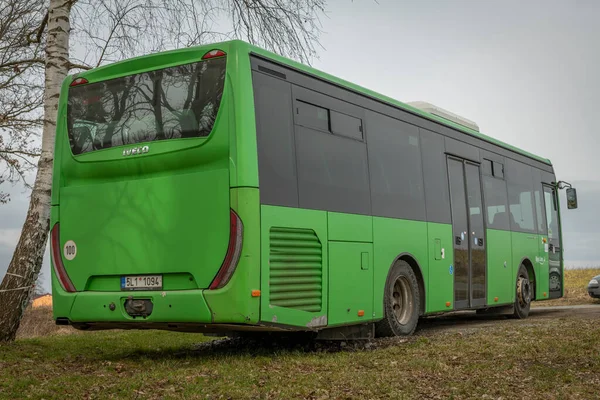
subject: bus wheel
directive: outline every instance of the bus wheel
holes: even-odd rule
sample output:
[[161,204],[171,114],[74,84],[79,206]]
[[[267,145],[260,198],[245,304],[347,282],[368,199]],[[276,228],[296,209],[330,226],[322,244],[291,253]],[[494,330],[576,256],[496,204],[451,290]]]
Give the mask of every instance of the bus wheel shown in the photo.
[[528,317],[530,309],[531,303],[531,284],[526,267],[522,264],[519,268],[516,285],[516,293],[514,309],[514,317],[518,319],[524,319]]
[[384,319],[376,323],[376,332],[377,336],[403,336],[412,334],[417,326],[419,315],[419,287],[415,274],[407,262],[400,260],[391,268],[387,278],[384,294]]

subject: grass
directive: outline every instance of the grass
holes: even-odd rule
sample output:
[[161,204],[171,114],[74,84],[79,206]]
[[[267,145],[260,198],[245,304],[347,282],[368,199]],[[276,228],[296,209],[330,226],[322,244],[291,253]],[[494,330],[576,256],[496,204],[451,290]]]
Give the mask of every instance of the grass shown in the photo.
[[551,399],[596,397],[600,377],[600,329],[596,320],[576,319],[548,319],[517,321],[501,320],[485,329],[422,330],[409,339],[393,339],[354,343],[250,342],[235,340],[210,341],[202,335],[165,332],[93,332],[76,335],[62,335],[36,339],[22,339],[0,347],[0,398],[122,398],[208,398],[212,399],[297,398],[319,399],[408,398],[547,398]]
[[[555,317],[520,321],[498,318],[475,327],[459,325],[458,321],[424,322],[414,337],[399,339],[381,339],[369,342],[328,342],[212,340],[202,335],[154,331],[130,331],[80,332],[52,325],[50,308],[27,310],[16,342],[0,345],[0,399],[120,398],[263,399],[352,399],[385,398],[395,399],[540,398],[557,399],[596,398],[600,377],[600,320],[592,313],[584,317]],[[587,281],[600,270],[568,270],[565,274],[565,298],[536,304],[555,305],[597,303],[586,294]]]
[[587,290],[587,286],[590,280],[595,276],[600,274],[600,268],[596,268],[592,269],[577,269],[565,270],[564,283],[564,295],[562,298],[551,300],[531,303],[535,307],[572,305],[585,304],[596,304],[600,305],[600,299],[595,299],[589,296]]

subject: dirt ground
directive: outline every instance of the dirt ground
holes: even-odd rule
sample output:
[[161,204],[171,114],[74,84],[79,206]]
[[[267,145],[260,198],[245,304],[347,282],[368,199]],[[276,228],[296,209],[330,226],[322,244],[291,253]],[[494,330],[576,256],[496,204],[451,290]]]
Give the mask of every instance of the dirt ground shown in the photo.
[[[506,324],[513,324],[522,323],[523,321],[516,320],[504,315],[479,315],[472,311],[465,311],[463,312],[457,312],[436,316],[423,317],[420,321],[416,333],[418,335],[426,335],[445,330],[470,330],[491,327],[497,325],[499,321]],[[600,319],[600,305],[590,305],[561,306],[532,308],[527,321],[538,323],[545,319]]]

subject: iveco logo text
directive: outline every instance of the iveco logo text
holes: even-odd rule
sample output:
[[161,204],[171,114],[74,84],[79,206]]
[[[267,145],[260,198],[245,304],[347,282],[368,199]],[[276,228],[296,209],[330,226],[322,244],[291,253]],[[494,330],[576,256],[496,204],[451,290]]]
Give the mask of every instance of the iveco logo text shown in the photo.
[[137,147],[129,149],[123,150],[123,156],[127,156],[139,154],[144,154],[149,152],[149,146],[146,145],[146,146],[141,147]]

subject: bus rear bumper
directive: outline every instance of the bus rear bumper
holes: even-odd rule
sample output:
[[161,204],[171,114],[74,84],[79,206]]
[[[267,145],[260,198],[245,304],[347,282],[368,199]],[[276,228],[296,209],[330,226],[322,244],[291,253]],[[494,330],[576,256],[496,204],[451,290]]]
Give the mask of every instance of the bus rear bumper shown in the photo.
[[[54,309],[54,316],[56,320],[67,320],[76,327],[83,324],[102,324],[121,325],[117,328],[122,329],[124,325],[152,325],[164,323],[174,324],[183,323],[208,324],[212,323],[211,311],[204,298],[202,290],[186,290],[181,291],[107,292],[79,292],[72,295],[65,294],[69,297],[73,296],[71,305],[69,310]],[[132,300],[136,302],[133,308]]]

